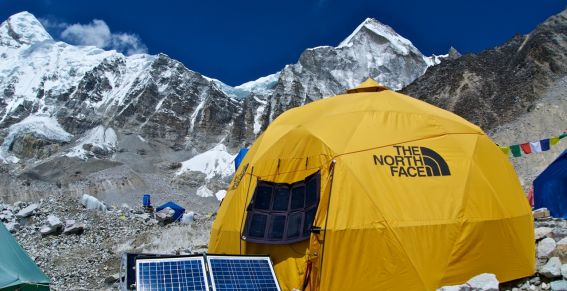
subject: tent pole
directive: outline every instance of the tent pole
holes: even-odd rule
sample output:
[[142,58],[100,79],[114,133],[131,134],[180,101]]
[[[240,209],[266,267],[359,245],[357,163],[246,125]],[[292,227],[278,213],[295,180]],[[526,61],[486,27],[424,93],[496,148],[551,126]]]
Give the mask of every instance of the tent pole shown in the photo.
[[323,242],[321,252],[321,258],[320,269],[318,277],[318,281],[317,287],[320,287],[320,283],[323,273],[323,264],[325,248],[326,240],[327,227],[328,219],[330,211],[331,199],[333,182],[334,178],[334,172],[336,161],[337,160],[333,160],[330,166],[329,173],[329,178],[330,182],[329,187],[329,197],[327,203],[327,211],[325,219],[324,230]]
[[[239,238],[239,254],[242,255],[242,237],[243,225],[245,214],[247,208],[246,204],[244,208],[243,206],[243,211],[241,220]],[[247,203],[250,190],[251,182],[253,176],[254,166],[252,166],[251,169],[249,182],[246,197],[245,204]]]

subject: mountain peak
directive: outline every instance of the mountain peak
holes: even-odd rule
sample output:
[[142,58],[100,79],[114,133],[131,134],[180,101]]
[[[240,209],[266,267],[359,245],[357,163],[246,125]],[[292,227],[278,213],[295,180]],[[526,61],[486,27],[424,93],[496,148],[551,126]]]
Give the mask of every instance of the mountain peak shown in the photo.
[[0,24],[0,46],[18,47],[44,41],[53,39],[35,16],[28,12],[24,11],[11,16],[5,21]]
[[389,26],[384,24],[373,18],[366,18],[347,38],[340,43],[338,47],[349,47],[359,40],[372,35],[378,36],[386,39],[393,47],[404,55],[408,53],[412,50],[414,50],[413,44],[407,39],[403,37],[396,32]]

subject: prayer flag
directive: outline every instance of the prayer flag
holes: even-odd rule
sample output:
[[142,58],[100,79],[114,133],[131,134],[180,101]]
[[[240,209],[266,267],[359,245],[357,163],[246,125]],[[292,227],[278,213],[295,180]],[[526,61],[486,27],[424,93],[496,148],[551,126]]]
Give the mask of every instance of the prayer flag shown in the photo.
[[511,147],[510,145],[510,149],[514,157],[520,157],[522,155],[520,150],[520,146],[518,145],[512,145]]
[[537,153],[542,152],[542,150],[541,146],[540,141],[536,141],[534,142],[530,142],[530,145],[532,152]]
[[525,144],[521,144],[520,146],[522,150],[525,154],[531,154],[531,148],[529,143],[523,143]]

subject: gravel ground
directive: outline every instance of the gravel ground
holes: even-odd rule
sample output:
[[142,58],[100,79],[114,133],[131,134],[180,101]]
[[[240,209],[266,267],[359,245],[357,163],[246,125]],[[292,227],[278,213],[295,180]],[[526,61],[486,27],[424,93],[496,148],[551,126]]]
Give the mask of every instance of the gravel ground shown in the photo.
[[[190,224],[181,224],[177,223],[161,226],[153,219],[148,218],[140,209],[131,209],[126,206],[105,211],[87,210],[79,202],[78,198],[59,195],[53,195],[40,201],[38,209],[33,215],[25,219],[18,219],[21,225],[13,234],[16,239],[52,281],[51,290],[116,290],[117,283],[105,283],[105,279],[119,273],[120,257],[124,251],[143,252],[153,252],[167,254],[205,252],[213,219],[212,215],[196,213],[194,222]],[[46,223],[48,215],[55,215],[63,221],[70,219],[85,224],[85,232],[80,235],[54,235],[42,236],[39,230]],[[28,205],[27,203],[18,202],[12,205],[0,203],[0,213],[16,212]],[[11,219],[4,217],[4,222],[15,221],[15,217]]]

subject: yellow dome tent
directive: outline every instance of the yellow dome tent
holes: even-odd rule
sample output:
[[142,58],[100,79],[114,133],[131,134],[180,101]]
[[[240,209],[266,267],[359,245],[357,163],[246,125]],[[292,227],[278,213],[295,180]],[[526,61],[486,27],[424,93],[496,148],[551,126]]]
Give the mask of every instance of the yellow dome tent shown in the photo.
[[501,282],[532,275],[535,268],[534,231],[532,213],[513,168],[506,157],[481,129],[456,115],[413,98],[391,91],[370,79],[358,87],[339,95],[289,110],[277,118],[255,142],[239,167],[220,206],[211,234],[208,252],[231,254],[267,254],[271,256],[282,290],[432,290],[445,285],[461,284],[479,273],[494,273]]

